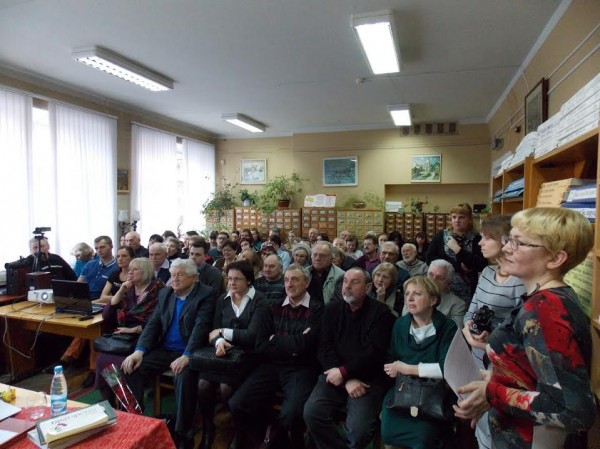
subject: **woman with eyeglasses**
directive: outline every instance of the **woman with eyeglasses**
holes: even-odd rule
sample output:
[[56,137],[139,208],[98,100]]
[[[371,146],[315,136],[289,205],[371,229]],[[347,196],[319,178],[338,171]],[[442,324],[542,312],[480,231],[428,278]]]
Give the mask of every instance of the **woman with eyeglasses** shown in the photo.
[[217,388],[220,392],[220,399],[226,405],[233,392],[242,382],[254,366],[255,360],[252,356],[252,351],[255,346],[256,335],[261,318],[268,306],[266,297],[252,286],[254,282],[254,271],[251,265],[245,261],[235,261],[226,266],[227,291],[217,301],[214,320],[214,329],[210,332],[208,344],[214,347],[216,357],[225,356],[228,350],[233,346],[241,348],[246,351],[245,363],[243,369],[238,372],[229,374],[199,373],[198,392],[198,401],[202,416],[202,422],[203,434],[200,448],[207,449],[211,447],[215,436],[215,428],[213,419]]
[[466,203],[460,203],[451,209],[451,226],[447,229],[438,232],[433,238],[428,248],[425,261],[429,265],[433,260],[444,259],[453,265],[456,274],[451,287],[452,292],[464,300],[468,305],[471,300],[478,280],[478,273],[487,266],[487,261],[483,256],[478,244],[482,237],[473,231],[473,219],[471,206]]
[[[596,411],[595,399],[589,380],[592,347],[589,320],[580,307],[577,295],[563,280],[565,274],[584,260],[593,245],[593,229],[588,220],[578,212],[561,208],[532,208],[517,213],[512,219],[510,235],[503,238],[505,258],[501,268],[506,274],[519,277],[528,291],[523,297],[523,304],[512,312],[509,318],[497,327],[490,336],[487,349],[491,369],[482,381],[474,381],[458,390],[468,396],[455,407],[457,417],[471,420],[472,427],[488,409],[492,440],[496,449],[543,447],[545,449],[563,448],[566,439],[592,427]],[[583,447],[580,441],[576,447]]]
[[[484,220],[481,226],[481,239],[479,243],[483,256],[489,260],[491,264],[483,270],[478,282],[475,293],[464,319],[464,325],[462,332],[472,349],[472,355],[479,369],[486,369],[489,360],[485,356],[485,349],[491,331],[509,316],[512,311],[522,303],[521,297],[526,291],[522,282],[518,277],[510,275],[504,272],[505,256],[502,250],[502,239],[510,233],[511,227],[511,216],[503,215]],[[480,449],[488,449],[492,447],[487,414],[484,414],[477,424],[475,435],[478,441]]]

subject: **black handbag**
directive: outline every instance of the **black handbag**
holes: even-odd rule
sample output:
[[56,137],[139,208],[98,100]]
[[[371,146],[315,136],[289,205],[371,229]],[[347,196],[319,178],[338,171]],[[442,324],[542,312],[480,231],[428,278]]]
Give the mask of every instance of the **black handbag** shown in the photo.
[[195,351],[190,355],[189,368],[206,373],[227,374],[237,373],[240,371],[245,359],[246,355],[243,349],[235,347],[230,348],[224,356],[215,356],[216,349],[212,346],[207,346]]
[[422,378],[407,376],[398,373],[393,396],[387,400],[386,407],[388,408],[407,413],[416,418],[424,418],[436,420],[449,420],[453,418],[454,412],[452,405],[456,403],[456,395],[449,387],[444,379],[436,379]]
[[129,355],[133,353],[137,344],[139,334],[135,333],[123,333],[121,334],[109,334],[98,337],[94,340],[94,348],[96,352],[99,352],[117,355]]

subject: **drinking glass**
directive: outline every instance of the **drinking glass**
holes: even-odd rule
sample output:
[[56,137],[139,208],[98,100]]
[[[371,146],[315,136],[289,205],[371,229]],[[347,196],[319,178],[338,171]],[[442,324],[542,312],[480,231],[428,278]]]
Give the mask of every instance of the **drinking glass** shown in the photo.
[[31,419],[36,420],[43,418],[49,410],[47,406],[47,397],[46,393],[42,392],[35,392],[30,394],[27,398],[27,410],[28,414]]

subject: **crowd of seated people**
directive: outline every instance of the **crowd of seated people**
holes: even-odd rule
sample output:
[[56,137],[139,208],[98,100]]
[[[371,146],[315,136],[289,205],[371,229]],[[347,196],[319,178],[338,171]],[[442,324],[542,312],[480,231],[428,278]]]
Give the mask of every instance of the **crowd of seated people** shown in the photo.
[[[220,400],[233,419],[234,433],[231,448],[256,448],[267,435],[282,447],[353,448],[365,447],[379,434],[387,448],[438,448],[453,430],[453,424],[402,414],[382,406],[398,374],[442,379],[446,351],[457,329],[469,332],[463,325],[470,302],[464,296],[481,269],[480,247],[490,243],[474,232],[468,205],[460,204],[452,212],[452,228],[437,235],[429,248],[421,241],[405,241],[399,233],[357,236],[346,231],[325,237],[315,228],[305,238],[287,232],[285,245],[277,228],[263,239],[257,229],[212,232],[207,240],[191,231],[180,240],[166,232],[149,245],[149,259],[137,257],[133,246],[120,247],[114,261],[110,239],[103,235],[94,240],[98,259],[90,259],[78,280],[88,282],[95,298],[106,304],[105,316],[116,332],[134,332],[140,334],[135,352],[121,360],[91,353],[90,368],[102,368],[109,361],[119,361],[136,398],[144,406],[144,385],[169,368],[175,375],[175,411],[174,438],[179,448],[194,448],[193,416],[198,409],[202,423],[201,449],[212,448],[215,438],[214,408]],[[234,373],[213,373],[189,368],[190,357],[201,348],[214,348],[214,357],[224,357],[233,346],[247,352],[242,369]],[[483,419],[477,404],[463,406],[459,400],[458,414],[475,422]],[[60,359],[68,364],[81,350],[81,341]],[[503,268],[506,262],[496,245],[493,260]],[[126,242],[139,245],[139,234],[127,234]],[[340,433],[337,422],[341,410],[345,425]],[[510,290],[515,297],[524,292],[523,288]],[[508,240],[513,252],[521,249]],[[106,395],[106,386],[95,379]],[[523,303],[514,297],[515,307]]]

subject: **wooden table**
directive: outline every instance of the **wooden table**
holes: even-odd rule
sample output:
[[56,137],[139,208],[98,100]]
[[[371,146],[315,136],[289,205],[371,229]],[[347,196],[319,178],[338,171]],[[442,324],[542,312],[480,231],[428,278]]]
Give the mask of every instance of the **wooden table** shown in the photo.
[[43,304],[25,301],[0,307],[0,318],[6,317],[6,321],[2,318],[2,324],[6,323],[7,328],[6,337],[6,343],[32,358],[27,358],[5,346],[4,348],[12,378],[19,374],[36,369],[35,360],[31,348],[35,333],[43,332],[92,340],[102,335],[102,326],[103,320],[101,314],[96,315],[91,319],[84,321],[79,321],[80,316],[66,313],[56,313],[54,304]]
[[[162,420],[117,411],[117,423],[108,429],[83,441],[76,444],[73,448],[90,449],[106,448],[117,449],[175,449],[174,443],[165,424]],[[15,418],[31,421],[26,407],[27,403],[27,397],[35,394],[35,392],[20,388],[16,388],[16,398],[13,404],[24,409],[15,416]],[[25,437],[10,445],[11,449],[34,449],[38,447]],[[87,404],[69,400],[68,408],[76,408],[88,405]],[[8,385],[0,384],[0,391],[7,389]]]
[[5,295],[0,295],[0,305],[5,305],[7,304],[20,302],[25,300],[26,299],[26,295],[11,295],[3,294]]
[[[14,388],[16,391],[16,398],[11,404],[24,409],[28,406],[28,398],[39,393],[33,391],[0,383],[0,392],[3,392],[9,388]],[[86,406],[89,404],[68,400],[67,406],[70,408],[76,408]],[[47,395],[47,406],[49,407],[49,395]]]

